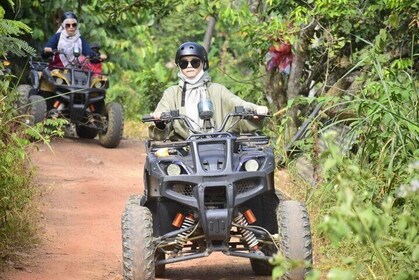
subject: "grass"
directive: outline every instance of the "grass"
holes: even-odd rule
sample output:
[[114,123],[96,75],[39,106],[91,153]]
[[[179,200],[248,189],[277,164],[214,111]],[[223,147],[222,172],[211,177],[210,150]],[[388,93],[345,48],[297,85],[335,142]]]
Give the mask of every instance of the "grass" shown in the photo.
[[[1,202],[0,207],[0,256],[1,260],[0,265],[0,270],[4,269],[7,265],[19,263],[22,256],[27,250],[34,247],[39,242],[39,226],[37,222],[39,219],[39,192],[37,187],[32,181],[34,170],[27,157],[30,153],[28,146],[25,158],[15,158],[13,161],[13,166],[9,165],[3,160],[0,165],[10,171],[3,173],[0,177],[3,182],[0,185]],[[10,154],[6,154],[0,151],[4,158],[13,156]],[[8,151],[11,150],[10,145]]]
[[140,121],[134,120],[126,120],[124,124],[124,138],[129,139],[135,139],[144,140],[148,138],[148,124],[145,124]]

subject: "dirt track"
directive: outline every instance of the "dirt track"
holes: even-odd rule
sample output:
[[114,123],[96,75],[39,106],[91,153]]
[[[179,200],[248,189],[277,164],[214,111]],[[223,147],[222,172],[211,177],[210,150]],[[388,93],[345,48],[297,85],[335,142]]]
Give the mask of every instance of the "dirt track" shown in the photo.
[[[142,141],[124,140],[117,149],[104,149],[94,140],[56,139],[52,144],[52,152],[47,146],[39,145],[39,151],[33,153],[32,161],[39,168],[36,179],[43,191],[41,213],[42,241],[36,250],[24,259],[24,264],[4,275],[0,275],[0,279],[19,280],[122,280],[122,268],[120,219],[126,200],[130,195],[142,192],[142,167],[145,156]],[[211,257],[167,265],[166,279],[271,279],[271,277],[257,277],[253,274],[248,259],[227,257],[220,253],[213,253]]]

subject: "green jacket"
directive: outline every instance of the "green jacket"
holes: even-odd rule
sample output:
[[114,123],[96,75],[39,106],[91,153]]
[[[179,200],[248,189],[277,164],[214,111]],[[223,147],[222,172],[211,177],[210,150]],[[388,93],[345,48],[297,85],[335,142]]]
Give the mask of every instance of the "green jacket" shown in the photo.
[[[214,124],[216,129],[221,125],[224,118],[228,113],[234,112],[235,106],[242,106],[245,108],[249,108],[254,109],[257,105],[247,102],[230,92],[227,88],[220,84],[214,83],[208,83],[208,98],[212,101],[214,109]],[[181,107],[182,89],[178,84],[170,87],[164,91],[163,95],[154,112],[167,112],[173,110],[179,110],[179,114],[186,115],[186,107]],[[160,129],[154,125],[149,127],[149,138],[156,140],[164,140],[166,133],[168,133],[171,140],[186,139],[190,134],[188,130],[185,126],[182,121],[175,120],[172,124],[167,124],[165,129]],[[262,124],[261,120],[256,119],[254,120],[242,120],[236,125],[232,127],[231,132],[251,132],[261,128]]]

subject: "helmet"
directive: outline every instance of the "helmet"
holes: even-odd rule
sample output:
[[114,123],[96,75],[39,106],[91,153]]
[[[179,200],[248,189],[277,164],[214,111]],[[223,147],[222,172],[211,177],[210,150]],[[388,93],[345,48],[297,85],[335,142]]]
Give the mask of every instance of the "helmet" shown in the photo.
[[64,22],[64,20],[71,18],[75,19],[76,21],[78,20],[76,15],[71,11],[68,11],[64,13],[61,18],[61,22]]
[[187,42],[180,45],[176,53],[175,63],[178,65],[181,58],[185,56],[195,56],[200,58],[203,62],[203,69],[204,71],[208,70],[209,66],[207,52],[203,46],[197,43],[193,42]]

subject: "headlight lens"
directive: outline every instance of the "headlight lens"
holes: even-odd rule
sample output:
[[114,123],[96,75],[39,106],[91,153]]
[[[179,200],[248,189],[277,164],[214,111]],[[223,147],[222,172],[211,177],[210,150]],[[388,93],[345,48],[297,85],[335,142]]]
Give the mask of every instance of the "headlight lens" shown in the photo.
[[57,83],[55,84],[62,85],[64,81],[62,81],[64,80],[60,78],[56,78],[55,82]]
[[254,159],[249,159],[251,160],[246,161],[244,165],[244,169],[247,171],[257,171],[259,168],[259,163],[258,161]]
[[181,172],[181,167],[179,165],[171,163],[167,166],[167,170],[166,170],[168,175],[171,176],[175,176],[180,174]]
[[103,87],[102,82],[96,82],[93,86],[96,88],[102,88]]

